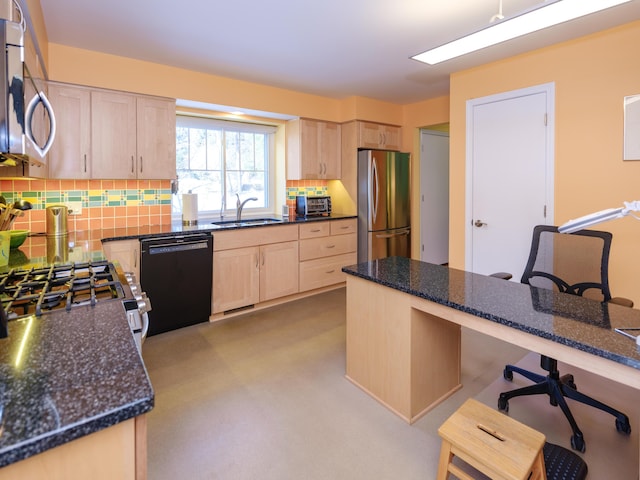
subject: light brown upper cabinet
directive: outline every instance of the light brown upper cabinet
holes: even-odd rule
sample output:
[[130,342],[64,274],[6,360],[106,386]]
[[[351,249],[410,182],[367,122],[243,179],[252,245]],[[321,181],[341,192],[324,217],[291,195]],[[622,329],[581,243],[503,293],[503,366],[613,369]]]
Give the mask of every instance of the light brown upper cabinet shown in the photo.
[[373,149],[396,150],[400,151],[401,143],[401,127],[389,125],[367,122],[357,121],[358,133],[358,148]]
[[291,180],[314,179],[341,179],[341,126],[337,123],[303,118],[287,122],[287,179]]
[[56,116],[57,128],[57,135],[49,154],[49,178],[80,179],[90,179],[91,141],[91,91],[86,88],[68,85],[49,83],[49,97]]
[[58,120],[58,137],[54,143],[49,158],[49,178],[136,179],[172,179],[176,177],[175,140],[175,100],[166,98],[152,97],[122,92],[89,88],[80,86],[50,83],[49,88],[52,104]]

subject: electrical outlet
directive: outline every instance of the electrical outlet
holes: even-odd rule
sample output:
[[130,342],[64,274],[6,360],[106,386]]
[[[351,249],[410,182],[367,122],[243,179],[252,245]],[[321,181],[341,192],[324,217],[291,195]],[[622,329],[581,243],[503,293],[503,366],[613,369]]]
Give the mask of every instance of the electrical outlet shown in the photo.
[[66,202],[63,204],[67,207],[69,211],[69,215],[80,215],[82,212],[82,204],[81,200],[76,202]]

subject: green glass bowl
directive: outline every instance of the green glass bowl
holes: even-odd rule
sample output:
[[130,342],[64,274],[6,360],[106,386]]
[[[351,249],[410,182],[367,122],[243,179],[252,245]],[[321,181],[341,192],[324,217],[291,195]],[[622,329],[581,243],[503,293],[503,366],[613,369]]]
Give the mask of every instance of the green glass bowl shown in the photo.
[[12,230],[8,233],[10,233],[10,248],[13,249],[20,247],[24,242],[29,234],[29,230]]

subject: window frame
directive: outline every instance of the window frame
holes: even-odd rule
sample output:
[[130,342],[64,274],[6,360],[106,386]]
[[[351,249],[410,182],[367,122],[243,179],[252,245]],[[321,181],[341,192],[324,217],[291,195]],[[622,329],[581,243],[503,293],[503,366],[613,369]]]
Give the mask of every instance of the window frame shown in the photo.
[[[243,216],[263,216],[272,213],[275,209],[277,180],[276,175],[276,144],[275,137],[279,126],[275,125],[253,122],[221,119],[202,115],[180,113],[176,114],[176,137],[178,128],[184,127],[191,128],[200,128],[233,132],[256,133],[265,134],[267,140],[265,148],[268,159],[265,174],[265,207],[251,207],[252,202],[247,202],[243,208]],[[237,198],[233,196],[225,199],[226,203],[224,210],[198,210],[198,219],[206,220],[235,219]],[[182,194],[189,192],[182,187],[180,179],[180,169],[177,164],[178,159],[176,155],[176,168],[178,176],[178,186],[176,197],[172,203],[172,215],[174,219],[181,217],[182,208]],[[244,201],[250,196],[240,194],[240,200]],[[191,192],[198,194],[197,186]],[[223,167],[222,176],[226,175]],[[224,182],[222,186],[226,189]]]

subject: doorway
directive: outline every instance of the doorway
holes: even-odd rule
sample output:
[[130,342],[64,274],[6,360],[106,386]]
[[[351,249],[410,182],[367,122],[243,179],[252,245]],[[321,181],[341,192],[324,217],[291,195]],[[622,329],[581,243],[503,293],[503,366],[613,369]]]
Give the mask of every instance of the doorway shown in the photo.
[[449,141],[448,124],[442,126],[425,129],[421,129],[420,174],[420,257],[422,261],[437,264],[448,264],[449,257]]
[[553,220],[554,124],[554,84],[550,83],[467,101],[466,228],[466,247],[465,270],[486,274],[502,271],[511,273],[514,280],[519,281],[528,256],[533,227],[538,224],[547,224]]

